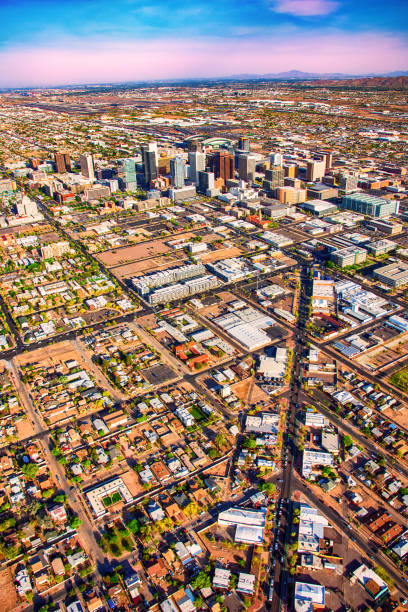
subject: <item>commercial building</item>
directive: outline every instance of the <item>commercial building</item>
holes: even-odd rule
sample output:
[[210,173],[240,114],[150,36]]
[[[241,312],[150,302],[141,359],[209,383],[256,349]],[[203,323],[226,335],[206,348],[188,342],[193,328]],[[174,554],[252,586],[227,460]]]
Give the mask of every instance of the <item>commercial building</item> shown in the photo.
[[238,507],[233,507],[218,514],[218,525],[236,526],[235,541],[250,544],[256,544],[261,545],[263,541],[267,510],[264,508],[255,510],[253,509],[246,509]]
[[189,185],[179,188],[169,188],[169,197],[172,202],[182,201],[194,197],[196,194],[196,189],[195,185]]
[[321,183],[318,183],[314,185],[307,188],[307,197],[319,200],[327,200],[331,198],[336,198],[338,194],[337,188],[331,187]]
[[212,156],[211,163],[212,170],[216,178],[221,178],[225,181],[234,178],[235,171],[234,170],[234,158],[228,151],[224,151],[220,150],[222,151],[218,151]]
[[250,141],[248,137],[240,137],[238,143],[238,149],[249,152],[250,150]]
[[106,503],[111,496],[115,493],[119,493],[121,499],[124,503],[128,503],[132,501],[133,497],[126,485],[121,477],[114,477],[112,479],[99,484],[85,492],[86,497],[94,515],[98,518],[106,514],[107,514],[107,507]]
[[353,573],[353,578],[359,582],[365,589],[372,598],[377,601],[388,594],[388,587],[385,581],[373,570],[362,564]]
[[311,612],[318,609],[325,610],[325,587],[318,584],[312,584],[301,582],[295,582],[294,608],[296,612]]
[[278,153],[272,153],[270,156],[270,165],[273,166],[282,166],[283,162],[283,158],[282,154]]
[[348,247],[341,249],[337,250],[331,253],[330,257],[334,264],[342,268],[345,267],[365,262],[367,257],[367,250],[363,248],[359,247]]
[[313,182],[321,179],[325,175],[326,169],[326,160],[311,160],[307,162],[306,169],[306,180],[309,182]]
[[110,196],[111,192],[109,186],[97,184],[84,191],[84,196],[87,201],[96,200],[100,198],[106,197]]
[[205,153],[200,152],[196,151],[190,151],[188,154],[188,162],[190,166],[190,178],[193,183],[198,183],[199,178],[198,176],[199,172],[205,171],[206,158]]
[[215,185],[215,176],[213,172],[198,171],[198,190],[202,193],[206,194],[208,190],[213,190]]
[[136,191],[137,187],[136,162],[132,159],[124,159],[122,162],[122,167],[121,169],[123,174],[122,179],[125,190],[130,191]]
[[359,213],[377,218],[383,218],[399,212],[399,203],[394,200],[389,200],[364,193],[356,193],[354,194],[343,196],[339,208],[354,211]]
[[403,318],[403,317],[396,315],[392,315],[388,320],[387,324],[392,327],[396,329],[400,332],[404,332],[408,331],[408,320]]
[[392,287],[399,287],[404,285],[408,283],[408,264],[400,261],[395,262],[375,270],[374,271],[374,277],[383,283]]
[[256,165],[257,158],[255,156],[248,154],[243,155],[241,154],[238,158],[238,171],[239,179],[249,182],[253,182],[255,177]]
[[285,177],[292,178],[290,179],[295,179],[297,175],[297,172],[298,168],[297,164],[284,164],[283,166]]
[[394,242],[386,239],[382,239],[365,245],[369,253],[375,256],[377,256],[385,254],[396,249],[398,245]]
[[185,164],[183,159],[180,155],[170,160],[170,171],[172,183],[175,189],[180,189],[184,187],[185,177]]
[[54,156],[55,163],[57,172],[60,173],[70,172],[71,170],[71,166],[70,157],[68,153],[55,153]]
[[276,196],[279,201],[284,204],[300,204],[306,201],[306,189],[300,189],[290,186],[284,186],[276,188]]
[[284,187],[284,179],[285,177],[283,168],[280,166],[275,166],[268,170],[267,170],[265,174],[265,178],[263,182],[263,188],[267,191],[273,191],[279,187]]
[[32,200],[27,196],[24,195],[21,200],[17,201],[16,206],[18,216],[25,217],[31,217],[35,218],[38,214],[38,208],[36,202]]
[[214,319],[214,323],[222,329],[233,338],[242,346],[249,351],[253,351],[270,343],[271,339],[263,330],[267,329],[275,324],[274,320],[251,307],[247,307],[218,317]]
[[339,186],[340,190],[344,191],[345,194],[356,191],[358,186],[358,177],[356,176],[345,173],[342,173],[339,178]]
[[403,229],[403,225],[394,221],[373,219],[366,223],[368,228],[380,231],[382,233],[389,235],[394,235],[402,233]]
[[58,242],[52,243],[48,245],[41,247],[41,255],[43,259],[47,259],[56,257],[60,257],[66,253],[70,251],[70,245],[68,241],[60,241]]
[[313,279],[312,313],[323,313],[328,314],[334,310],[335,302],[334,281],[323,279],[319,276]]
[[315,465],[322,466],[333,466],[333,458],[330,453],[316,450],[311,450],[305,449],[303,452],[302,473],[302,476],[306,478],[310,476],[313,472],[313,468]]
[[141,145],[142,158],[144,169],[144,176],[146,185],[149,185],[151,181],[158,177],[158,162],[157,147],[157,143],[152,142]]
[[260,237],[272,246],[278,249],[283,247],[293,245],[293,240],[283,235],[275,233],[270,231],[265,231]]
[[84,154],[80,156],[80,162],[81,174],[85,177],[91,180],[94,180],[95,178],[93,159],[92,155],[86,155]]
[[335,213],[338,210],[336,205],[323,201],[319,199],[314,199],[316,200],[312,200],[305,202],[302,206],[302,208],[313,213],[316,217],[321,217]]

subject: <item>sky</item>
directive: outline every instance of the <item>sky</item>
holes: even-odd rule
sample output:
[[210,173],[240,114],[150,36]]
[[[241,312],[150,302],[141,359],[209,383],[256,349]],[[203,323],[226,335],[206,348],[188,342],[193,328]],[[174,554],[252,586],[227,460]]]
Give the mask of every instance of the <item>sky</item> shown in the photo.
[[74,0],[0,0],[0,87],[42,86],[191,78],[219,77],[242,74],[265,74],[293,70],[322,73],[364,74],[408,70],[408,0]]

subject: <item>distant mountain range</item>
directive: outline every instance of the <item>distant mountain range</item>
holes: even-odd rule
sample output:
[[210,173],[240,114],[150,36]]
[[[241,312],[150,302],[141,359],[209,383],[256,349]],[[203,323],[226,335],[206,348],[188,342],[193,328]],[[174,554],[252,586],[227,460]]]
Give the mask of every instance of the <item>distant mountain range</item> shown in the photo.
[[368,78],[391,77],[395,77],[408,76],[408,71],[397,71],[381,74],[373,74],[375,73],[367,74],[355,75],[340,73],[312,73],[295,70],[285,71],[287,72],[259,74],[241,74],[233,75],[225,78],[238,79],[291,79],[296,80],[319,79],[353,79]]

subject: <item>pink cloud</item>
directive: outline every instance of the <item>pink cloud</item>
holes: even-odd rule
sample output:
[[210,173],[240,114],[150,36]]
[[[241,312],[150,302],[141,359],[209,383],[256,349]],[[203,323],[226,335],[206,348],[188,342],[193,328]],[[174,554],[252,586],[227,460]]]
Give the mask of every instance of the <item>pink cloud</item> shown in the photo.
[[240,73],[271,73],[292,69],[319,72],[344,72],[354,74],[406,69],[408,54],[408,43],[397,37],[385,34],[337,33],[322,34],[318,31],[304,35],[295,31],[268,38],[255,38],[243,40],[220,39],[117,41],[90,41],[84,44],[74,40],[68,40],[56,47],[17,47],[0,51],[0,86],[8,86],[111,82],[196,77],[225,76]]
[[326,15],[337,9],[339,3],[334,0],[275,0],[272,5],[272,7],[275,12],[301,16],[309,16]]

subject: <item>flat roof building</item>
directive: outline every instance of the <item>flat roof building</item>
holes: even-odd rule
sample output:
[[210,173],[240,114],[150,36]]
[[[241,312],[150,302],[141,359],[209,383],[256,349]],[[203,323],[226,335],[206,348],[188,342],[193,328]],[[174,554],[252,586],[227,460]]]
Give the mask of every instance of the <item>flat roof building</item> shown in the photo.
[[345,267],[357,264],[362,263],[366,261],[367,255],[367,250],[363,248],[359,247],[347,247],[333,252],[330,257],[334,264],[340,267]]
[[374,277],[383,283],[392,287],[399,287],[404,285],[408,283],[408,264],[400,261],[395,262],[380,268],[374,271]]
[[366,215],[377,218],[383,218],[399,212],[399,202],[382,198],[364,193],[354,193],[343,197],[339,206],[340,208],[354,211]]
[[294,607],[297,612],[309,612],[315,609],[325,609],[325,587],[321,585],[301,582],[295,582],[295,592]]

